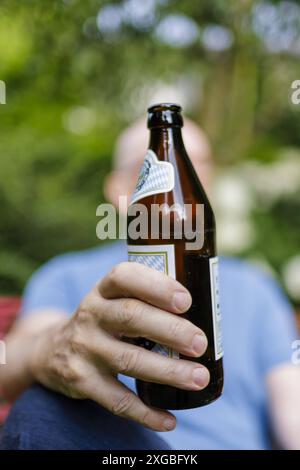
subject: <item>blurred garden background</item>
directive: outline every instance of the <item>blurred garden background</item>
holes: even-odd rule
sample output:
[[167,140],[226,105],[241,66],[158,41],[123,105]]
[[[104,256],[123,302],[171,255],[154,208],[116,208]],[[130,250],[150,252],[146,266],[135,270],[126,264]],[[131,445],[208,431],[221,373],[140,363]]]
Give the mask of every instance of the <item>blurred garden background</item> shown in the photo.
[[109,169],[115,140],[120,130],[144,113],[147,106],[155,101],[176,101],[183,105],[186,114],[199,123],[210,137],[218,167],[214,196],[218,225],[219,245],[222,252],[249,258],[274,274],[280,281],[295,306],[300,306],[300,106],[291,102],[291,83],[300,78],[300,1],[204,0],[126,0],[119,1],[90,0],[0,0],[0,79],[6,83],[6,105],[0,105],[0,294],[19,294],[31,273],[43,262],[61,252],[82,249],[100,243],[96,236],[96,206],[103,201],[102,181]]

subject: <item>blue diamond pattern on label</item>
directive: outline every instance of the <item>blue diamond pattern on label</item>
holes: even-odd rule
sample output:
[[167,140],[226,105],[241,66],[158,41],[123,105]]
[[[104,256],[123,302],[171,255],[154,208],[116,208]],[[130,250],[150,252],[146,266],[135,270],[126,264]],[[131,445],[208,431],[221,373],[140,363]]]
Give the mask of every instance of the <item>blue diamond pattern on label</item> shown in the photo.
[[[146,245],[141,245],[137,246],[131,245],[127,245],[128,253],[128,260],[132,262],[138,262],[156,270],[166,274],[176,279],[175,258],[175,249],[174,245],[169,244],[165,245],[154,245],[150,246]],[[166,346],[159,344],[155,344],[152,350],[166,357],[179,359],[179,354]]]
[[150,149],[148,150],[141,168],[137,184],[132,197],[131,204],[147,196],[171,191],[174,187],[174,170],[173,165],[169,162],[159,161],[155,153]]

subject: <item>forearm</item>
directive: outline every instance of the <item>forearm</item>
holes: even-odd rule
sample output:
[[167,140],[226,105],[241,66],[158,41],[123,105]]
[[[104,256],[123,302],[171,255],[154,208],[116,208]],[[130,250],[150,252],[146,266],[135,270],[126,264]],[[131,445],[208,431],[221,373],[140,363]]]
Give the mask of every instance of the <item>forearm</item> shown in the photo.
[[300,450],[300,408],[298,402],[296,407],[289,407],[285,412],[285,416],[282,416],[277,419],[275,427],[275,435],[281,448],[288,450]]
[[6,364],[0,365],[0,392],[6,399],[13,400],[19,396],[34,380],[31,368],[33,356],[35,354],[37,342],[42,340],[43,336],[47,342],[49,330],[53,328],[57,325],[66,321],[66,317],[62,312],[46,310],[29,315],[25,318],[18,321],[12,331],[5,337],[6,353]]
[[269,403],[274,433],[281,447],[285,449],[300,449],[300,367],[292,364],[284,364],[275,368],[267,375],[267,386],[269,397]]

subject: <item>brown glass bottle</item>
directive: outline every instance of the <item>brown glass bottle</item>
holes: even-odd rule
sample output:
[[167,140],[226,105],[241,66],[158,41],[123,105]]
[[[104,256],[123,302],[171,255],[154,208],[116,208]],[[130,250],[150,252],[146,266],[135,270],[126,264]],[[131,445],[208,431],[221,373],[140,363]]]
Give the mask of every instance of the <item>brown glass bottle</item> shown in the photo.
[[[202,391],[186,391],[165,385],[137,380],[137,393],[145,403],[151,406],[167,409],[185,409],[203,406],[215,400],[221,395],[223,386],[223,375],[219,301],[214,215],[208,199],[189,159],[182,140],[181,129],[183,123],[180,106],[174,104],[164,103],[152,106],[148,110],[148,126],[150,130],[150,144],[133,197],[131,208],[138,203],[144,205],[147,209],[148,230],[146,239],[134,237],[128,231],[128,246],[129,260],[139,262],[164,272],[174,277],[189,290],[192,296],[192,305],[184,316],[204,331],[208,339],[208,348],[204,355],[198,359],[187,357],[172,351],[164,346],[156,344],[144,338],[137,339],[136,343],[146,348],[168,356],[195,361],[205,365],[210,371],[210,384]],[[178,238],[178,219],[183,223],[188,214],[183,208],[189,203],[192,210],[188,213],[192,220],[192,227],[197,227],[195,221],[197,204],[202,204],[204,208],[204,231],[203,246],[199,249],[187,249],[188,240],[184,237]],[[170,222],[170,238],[162,231],[162,220],[165,214],[160,212],[160,226],[154,238],[151,232],[151,206],[164,204],[174,209],[168,214]],[[128,215],[128,228],[134,219],[134,215]]]

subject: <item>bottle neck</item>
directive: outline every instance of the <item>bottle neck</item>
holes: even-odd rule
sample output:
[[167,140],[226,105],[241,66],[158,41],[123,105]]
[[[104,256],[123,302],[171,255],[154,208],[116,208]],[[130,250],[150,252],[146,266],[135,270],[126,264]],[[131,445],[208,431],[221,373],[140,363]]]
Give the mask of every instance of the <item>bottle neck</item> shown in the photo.
[[178,153],[185,154],[185,150],[181,131],[181,127],[177,126],[175,127],[155,127],[150,130],[150,139],[149,148],[154,151],[160,161],[171,161],[174,157],[174,153]]

